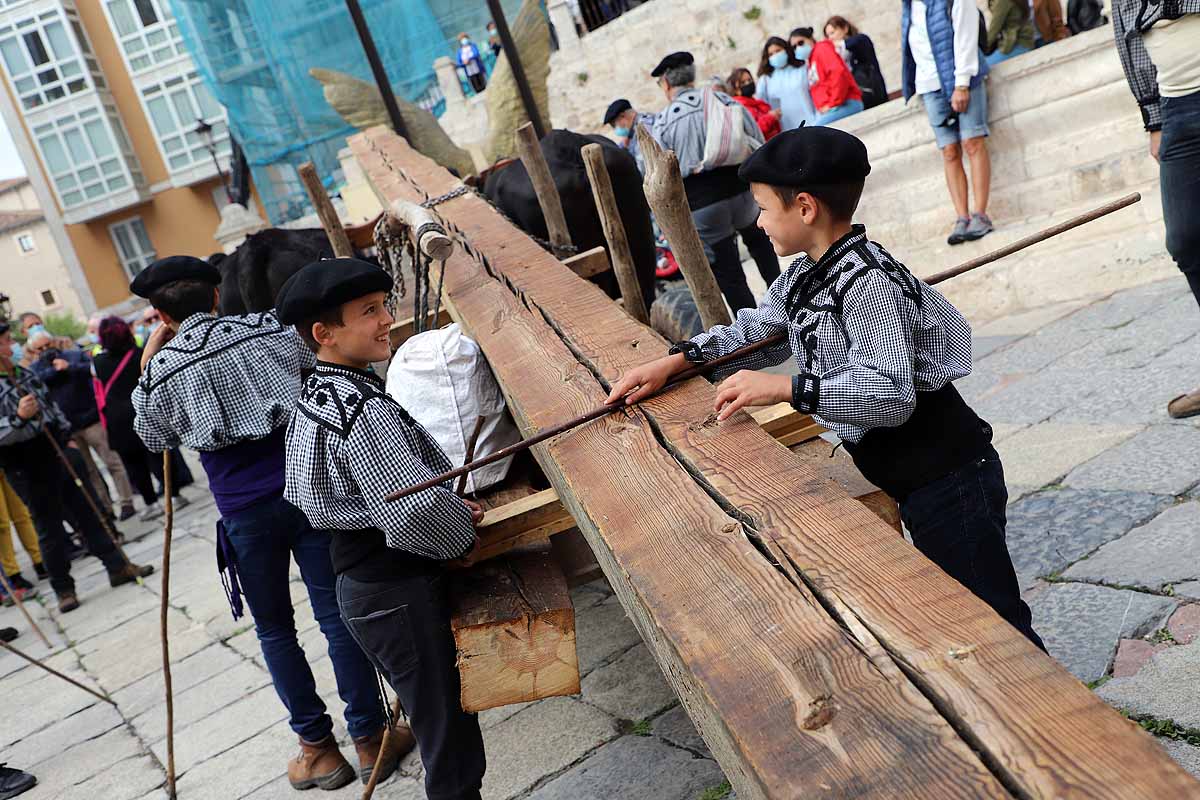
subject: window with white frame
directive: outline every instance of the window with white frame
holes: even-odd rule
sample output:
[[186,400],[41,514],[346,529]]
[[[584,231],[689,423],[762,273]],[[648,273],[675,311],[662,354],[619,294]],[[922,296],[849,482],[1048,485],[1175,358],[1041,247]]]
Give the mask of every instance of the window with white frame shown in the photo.
[[131,279],[156,259],[156,254],[143,223],[139,216],[109,226],[109,231],[121,263]]
[[33,135],[64,209],[75,207],[113,193],[126,190],[142,180],[141,172],[132,166],[132,148],[113,107],[97,106],[66,115],[33,127]]
[[178,25],[171,14],[166,0],[106,0],[104,6],[126,58],[130,73],[135,75],[143,71],[186,54]]
[[211,160],[211,155],[195,129],[201,118],[213,126],[212,136],[219,156],[228,154],[230,150],[229,136],[225,110],[212,96],[195,71],[141,87],[142,96],[169,170],[176,172]]
[[0,54],[22,106],[27,112],[89,89],[89,76],[94,86],[105,86],[94,57],[73,9],[61,7],[0,28]]
[[32,232],[21,232],[15,238],[19,251],[24,254],[33,252],[35,249],[35,242]]

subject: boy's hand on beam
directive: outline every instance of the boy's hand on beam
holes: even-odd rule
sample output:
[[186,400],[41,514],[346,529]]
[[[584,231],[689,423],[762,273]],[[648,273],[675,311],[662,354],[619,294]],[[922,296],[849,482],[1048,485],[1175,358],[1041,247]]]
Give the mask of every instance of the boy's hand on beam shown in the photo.
[[723,421],[745,406],[756,406],[771,405],[781,402],[790,402],[792,398],[792,381],[790,376],[745,370],[741,370],[721,383],[714,405],[718,421]]

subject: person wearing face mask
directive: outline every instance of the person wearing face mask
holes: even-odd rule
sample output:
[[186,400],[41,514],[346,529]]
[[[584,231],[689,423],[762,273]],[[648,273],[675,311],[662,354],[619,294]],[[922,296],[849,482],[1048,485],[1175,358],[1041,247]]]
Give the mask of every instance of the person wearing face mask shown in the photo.
[[502,43],[499,37],[495,21],[489,21],[487,25],[487,32],[488,36],[487,45],[491,50],[494,57],[498,57],[503,49]]
[[618,145],[630,152],[636,160],[639,171],[644,172],[644,164],[635,133],[637,125],[644,125],[649,132],[653,128],[655,116],[651,114],[641,113],[635,110],[627,99],[620,98],[610,104],[605,113],[603,123],[612,127],[614,136]]
[[871,108],[886,101],[888,96],[887,89],[872,41],[866,34],[862,33],[844,17],[836,15],[830,17],[825,24],[824,29],[825,37],[833,43],[851,70],[854,78],[862,92],[864,107]]
[[736,68],[726,80],[726,84],[729,88],[734,99],[751,113],[763,134],[764,142],[781,132],[780,116],[777,110],[772,109],[769,104],[755,97],[755,81],[749,70],[744,68]]
[[816,121],[817,125],[827,125],[835,121],[864,110],[863,95],[850,70],[832,41],[826,39],[814,44],[810,59],[808,74],[812,99],[818,113]]
[[484,64],[477,47],[465,32],[458,35],[458,42],[459,46],[456,57],[457,65],[464,71],[471,86],[475,93],[482,93],[486,88],[487,83]]
[[813,124],[816,116],[809,90],[809,80],[805,65],[806,52],[804,44],[794,48],[780,37],[772,36],[767,41],[763,48],[757,72],[758,78],[754,96],[771,106],[777,113],[782,130],[789,130],[804,124]]

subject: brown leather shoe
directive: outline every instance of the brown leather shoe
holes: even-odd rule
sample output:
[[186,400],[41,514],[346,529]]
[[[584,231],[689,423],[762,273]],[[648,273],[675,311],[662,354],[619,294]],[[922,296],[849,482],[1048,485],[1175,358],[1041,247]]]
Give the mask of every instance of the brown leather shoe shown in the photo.
[[128,563],[116,571],[109,572],[109,578],[110,586],[117,587],[151,575],[155,570],[154,565],[139,565]]
[[334,790],[345,786],[353,781],[355,774],[353,767],[348,763],[339,750],[335,739],[331,734],[324,741],[313,744],[300,739],[300,753],[288,763],[288,779],[293,788],[303,790],[318,787],[324,790]]
[[58,595],[60,613],[68,613],[75,610],[80,607],[80,602],[75,594],[71,592],[65,592]]
[[384,761],[380,762],[379,757],[383,739],[383,729],[371,736],[354,739],[360,766],[358,772],[361,782],[365,785],[369,782],[374,769],[381,771],[377,783],[382,783],[395,772],[401,759],[411,751],[415,744],[415,738],[410,728],[402,723],[393,729],[389,742],[388,752]]
[[1187,418],[1200,414],[1200,390],[1196,390],[1187,394],[1181,395],[1171,400],[1168,404],[1167,409],[1170,417],[1178,419]]

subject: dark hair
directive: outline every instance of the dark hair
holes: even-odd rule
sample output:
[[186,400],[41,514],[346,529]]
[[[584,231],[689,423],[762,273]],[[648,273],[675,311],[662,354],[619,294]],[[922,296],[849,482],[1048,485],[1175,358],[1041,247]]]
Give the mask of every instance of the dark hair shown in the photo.
[[314,354],[319,352],[321,346],[315,339],[312,332],[313,326],[318,322],[328,327],[340,327],[344,325],[342,310],[343,306],[339,305],[324,311],[319,315],[302,321],[296,326],[300,336]]
[[799,27],[792,30],[789,34],[789,40],[797,37],[801,37],[815,40],[814,33],[814,29],[811,27]]
[[165,285],[153,292],[149,299],[152,306],[170,317],[180,324],[195,313],[211,313],[214,305],[214,292],[216,287],[209,283],[196,280],[180,280]]
[[129,325],[121,318],[117,316],[108,316],[100,321],[98,329],[98,337],[103,348],[110,353],[120,355],[136,347],[136,343]]
[[799,67],[803,67],[803,62],[796,57],[794,48],[786,41],[780,37],[773,36],[767,39],[762,51],[757,74],[760,76],[773,74],[775,68],[769,63],[769,57],[768,50],[773,45],[780,47],[788,56],[788,66]]
[[754,77],[748,68],[738,67],[733,70],[726,79],[725,83],[729,91],[728,93],[732,95],[738,94],[738,88],[741,82],[740,79],[743,74],[750,78],[751,82],[754,83]]
[[790,207],[800,193],[808,193],[829,209],[832,216],[839,221],[851,221],[861,198],[866,180],[860,180],[854,182],[828,185],[806,189],[797,187],[768,184],[785,207]]
[[839,15],[832,15],[825,23],[822,30],[824,34],[826,30],[831,25],[837,28],[842,28],[846,30],[848,36],[855,36],[860,33],[858,29],[844,17]]

